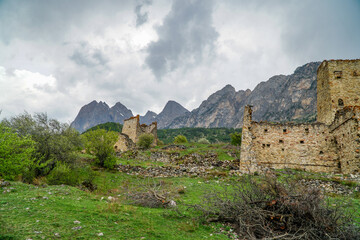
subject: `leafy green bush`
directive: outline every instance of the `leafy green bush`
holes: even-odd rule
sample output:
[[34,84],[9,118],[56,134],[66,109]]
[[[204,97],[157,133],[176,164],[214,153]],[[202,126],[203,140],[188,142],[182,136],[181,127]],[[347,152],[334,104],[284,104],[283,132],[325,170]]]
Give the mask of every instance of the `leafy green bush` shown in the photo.
[[154,140],[154,136],[151,134],[148,133],[140,135],[140,137],[139,137],[137,145],[141,148],[147,149],[150,148],[150,147]]
[[84,139],[85,147],[88,153],[92,153],[97,157],[95,162],[98,166],[103,167],[111,169],[115,166],[116,160],[114,146],[118,138],[118,133],[114,132],[109,132],[103,129],[93,130],[82,135],[83,139]]
[[179,144],[187,143],[188,142],[187,138],[183,135],[177,135],[174,139],[174,143]]
[[[58,161],[70,164],[74,164],[76,159],[74,152],[80,149],[82,144],[79,133],[67,124],[63,124],[54,119],[49,119],[45,113],[38,113],[33,116],[25,112],[26,113],[7,119],[3,120],[2,124],[13,129],[20,137],[30,136],[35,143],[35,151],[33,151],[32,157],[36,160],[36,164],[33,164],[26,177],[30,178],[33,174],[34,177],[47,175],[56,165]],[[31,178],[27,180],[31,183]]]
[[184,135],[189,142],[194,142],[201,138],[205,138],[211,143],[217,143],[221,142],[226,143],[230,143],[230,134],[236,132],[236,131],[241,132],[241,129],[227,128],[180,128],[178,129],[158,129],[157,133],[157,137],[161,140],[166,144],[173,143],[174,138],[178,135]]
[[230,133],[231,140],[231,144],[235,146],[239,146],[241,145],[242,135],[240,132],[236,132],[231,134]]
[[16,132],[0,123],[0,177],[9,180],[13,180],[17,176],[24,173],[30,166],[33,162],[32,155],[34,151],[34,147],[35,143],[28,136],[20,137]]
[[205,138],[200,138],[197,142],[201,144],[210,144],[210,142]]
[[68,163],[57,162],[57,163],[54,169],[52,169],[52,170],[47,177],[47,183],[51,185],[59,185],[63,184],[73,186],[77,185],[79,182],[79,176],[78,172],[70,167]]
[[237,132],[230,134],[231,140],[231,144],[235,146],[237,146],[238,156],[239,154],[239,160],[240,158],[240,149],[242,138],[242,134],[240,132]]

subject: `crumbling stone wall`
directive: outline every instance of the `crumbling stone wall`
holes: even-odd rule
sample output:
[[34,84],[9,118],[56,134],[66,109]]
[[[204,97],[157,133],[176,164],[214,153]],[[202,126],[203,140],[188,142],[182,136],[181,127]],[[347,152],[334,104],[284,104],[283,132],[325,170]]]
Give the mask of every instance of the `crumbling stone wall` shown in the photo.
[[115,144],[114,147],[116,152],[128,151],[127,150],[137,147],[136,146],[136,144],[130,139],[128,135],[121,133],[120,132],[118,140]]
[[139,115],[136,116],[125,120],[124,119],[124,123],[122,131],[117,142],[114,147],[116,151],[126,151],[130,149],[135,147],[141,135],[147,133],[152,134],[154,137],[153,145],[157,145],[157,124],[158,123],[154,122],[149,125],[144,124],[140,125]]
[[336,113],[334,122],[330,126],[330,133],[333,136],[332,141],[336,148],[337,153],[340,161],[340,165],[343,173],[347,174],[352,173],[360,173],[360,113],[360,107],[345,107]]
[[124,119],[124,124],[122,129],[122,133],[125,134],[135,143],[138,141],[138,137],[140,136],[142,131],[141,130],[139,118],[139,115],[135,116],[125,120]]
[[284,168],[293,168],[319,172],[331,172],[354,173],[360,172],[360,106],[347,106],[353,104],[360,105],[357,99],[360,98],[360,78],[356,82],[358,68],[360,71],[360,60],[334,60],[322,62],[318,70],[318,122],[309,124],[278,123],[258,122],[252,121],[252,110],[250,105],[245,107],[243,126],[240,168],[252,172],[260,170],[264,167],[269,167],[277,169]]
[[[334,145],[330,144],[332,138],[329,134],[329,130],[327,125],[320,123],[305,124],[279,123],[275,123],[248,121],[248,124],[243,126],[243,137],[240,162],[242,170],[250,170],[251,172],[259,170],[258,168],[265,167],[269,167],[277,169],[290,168],[319,172],[340,172],[339,164],[339,160],[336,154],[336,149]],[[248,112],[246,113],[247,117],[251,116],[251,108],[247,107]]]

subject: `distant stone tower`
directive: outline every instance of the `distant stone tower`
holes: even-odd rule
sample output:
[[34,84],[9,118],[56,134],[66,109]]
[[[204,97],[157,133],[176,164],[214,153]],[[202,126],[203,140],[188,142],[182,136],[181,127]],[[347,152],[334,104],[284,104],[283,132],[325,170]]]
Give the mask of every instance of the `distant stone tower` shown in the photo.
[[332,123],[334,119],[336,111],[345,107],[360,106],[360,59],[356,59],[354,60],[335,60],[323,61],[318,69],[317,82],[317,121],[328,125]]

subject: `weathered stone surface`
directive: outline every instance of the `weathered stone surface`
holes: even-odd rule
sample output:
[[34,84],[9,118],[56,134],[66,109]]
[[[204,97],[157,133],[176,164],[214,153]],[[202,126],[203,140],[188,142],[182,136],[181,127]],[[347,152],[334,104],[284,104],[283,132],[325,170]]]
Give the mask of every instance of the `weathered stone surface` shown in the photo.
[[[117,167],[119,171],[134,175],[138,175],[150,177],[172,177],[187,176],[191,177],[211,175],[228,175],[221,171],[226,171],[230,170],[229,174],[238,174],[237,172],[239,165],[239,161],[219,161],[216,153],[210,153],[203,155],[195,153],[182,156],[178,153],[165,152],[161,151],[162,152],[155,152],[151,153],[150,160],[155,161],[159,161],[171,164],[168,166],[150,167],[146,168],[138,166],[125,165],[119,164]],[[134,159],[148,161],[150,157],[144,156],[138,152],[130,157]]]
[[125,120],[124,121],[124,125],[122,129],[122,133],[120,134],[119,135],[118,141],[115,143],[114,147],[116,151],[126,151],[135,147],[136,147],[136,143],[138,142],[139,138],[142,134],[151,134],[154,136],[153,145],[157,145],[157,124],[158,123],[154,122],[149,125],[144,124],[140,125],[139,115],[136,116]]
[[[360,70],[360,60],[343,61],[339,60],[333,60],[329,61],[324,61],[319,68],[318,73],[318,96],[317,107],[319,111],[319,122],[308,124],[256,122],[252,120],[252,106],[245,107],[242,134],[241,165],[241,169],[251,171],[257,171],[263,167],[280,168],[294,168],[318,172],[331,172],[354,173],[360,172],[360,144],[358,140],[360,135],[360,101],[360,78],[357,74]],[[338,82],[341,78],[343,83]],[[344,84],[351,85],[345,87]],[[341,106],[337,105],[339,101]],[[358,104],[354,107],[352,104]]]

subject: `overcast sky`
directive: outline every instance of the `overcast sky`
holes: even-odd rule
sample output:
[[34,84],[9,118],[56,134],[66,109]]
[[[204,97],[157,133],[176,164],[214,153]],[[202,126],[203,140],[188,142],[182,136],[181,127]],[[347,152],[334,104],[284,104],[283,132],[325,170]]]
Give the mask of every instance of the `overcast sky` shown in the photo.
[[47,112],[49,116],[69,123],[73,121],[81,107],[93,100],[104,101],[111,106],[120,101],[135,113],[144,114],[148,109],[159,113],[168,100],[175,100],[190,110],[197,107],[212,93],[230,84],[238,90],[253,89],[258,83],[278,74],[291,74],[297,67],[309,62],[327,59],[349,59],[360,58],[360,0],[257,0],[141,0],[137,1],[75,0],[0,0],[0,102],[1,118],[15,115],[25,112]]

